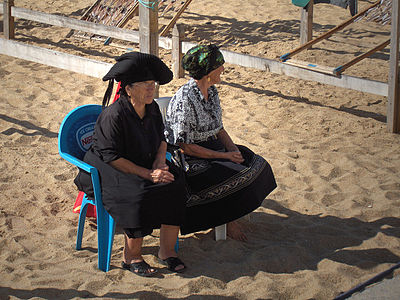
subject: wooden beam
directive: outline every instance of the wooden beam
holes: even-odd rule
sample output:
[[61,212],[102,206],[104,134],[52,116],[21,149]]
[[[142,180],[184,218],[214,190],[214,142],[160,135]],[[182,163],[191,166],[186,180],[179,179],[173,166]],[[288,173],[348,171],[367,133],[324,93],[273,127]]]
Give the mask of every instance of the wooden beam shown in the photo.
[[310,0],[308,4],[304,8],[300,8],[301,10],[300,34],[300,45],[306,44],[308,42],[313,39],[312,38],[313,17],[313,9],[314,1]]
[[161,36],[165,37],[173,26],[174,26],[179,18],[188,6],[192,1],[193,0],[186,0],[185,2],[174,17],[171,20],[168,25],[164,28],[160,34],[160,36]]
[[390,43],[390,39],[388,39],[388,40],[382,43],[370,50],[365,53],[338,67],[334,69],[333,73],[336,75],[339,75],[348,68],[353,65],[357,63],[367,57],[368,57],[374,53],[385,48]]
[[380,4],[380,0],[378,0],[378,1],[357,14],[346,21],[330,30],[316,38],[297,48],[288,53],[285,54],[280,57],[280,60],[283,61],[288,59],[292,56],[308,48],[312,45],[320,41],[329,37],[336,32],[342,29],[355,21],[356,19],[364,14],[370,9]]
[[3,27],[4,35],[6,39],[14,39],[15,35],[15,30],[14,19],[12,16],[11,12],[14,5],[14,0],[5,0],[3,3]]
[[392,0],[391,31],[391,46],[390,50],[389,71],[388,86],[389,84],[388,93],[387,116],[387,123],[388,131],[394,133],[400,133],[400,96],[399,85],[400,87],[399,79],[399,60],[400,22],[400,9],[399,0]]
[[7,40],[0,37],[0,53],[5,55],[38,63],[79,73],[98,78],[102,78],[109,70],[113,64],[102,62],[73,55],[27,44],[13,40]]

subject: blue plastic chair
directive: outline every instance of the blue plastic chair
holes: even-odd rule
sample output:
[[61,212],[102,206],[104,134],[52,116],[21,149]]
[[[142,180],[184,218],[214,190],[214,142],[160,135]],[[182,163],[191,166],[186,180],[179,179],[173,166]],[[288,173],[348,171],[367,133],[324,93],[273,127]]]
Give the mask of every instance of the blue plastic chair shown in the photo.
[[100,182],[97,169],[82,161],[85,154],[89,148],[92,142],[92,136],[95,123],[102,110],[101,105],[84,105],[76,108],[69,113],[64,119],[60,127],[58,139],[59,154],[63,158],[74,165],[90,174],[94,191],[94,200],[88,199],[86,194],[84,195],[80,210],[76,244],[76,249],[80,251],[87,209],[89,204],[96,206],[97,222],[98,250],[98,268],[106,273],[109,269],[115,229],[115,223],[113,219],[104,208],[102,201]]
[[[58,139],[58,144],[60,156],[77,167],[91,174],[91,176],[95,199],[94,200],[88,199],[86,193],[83,198],[80,211],[77,234],[76,249],[80,251],[88,204],[96,206],[97,224],[98,246],[98,268],[105,272],[109,271],[113,241],[115,230],[115,224],[114,220],[105,209],[102,203],[101,188],[97,169],[82,161],[83,157],[90,147],[95,123],[102,110],[101,105],[90,104],[77,107],[68,114],[64,119],[60,127]],[[179,248],[179,237],[175,245],[175,251],[178,252]],[[167,159],[171,159],[171,154],[167,152]]]

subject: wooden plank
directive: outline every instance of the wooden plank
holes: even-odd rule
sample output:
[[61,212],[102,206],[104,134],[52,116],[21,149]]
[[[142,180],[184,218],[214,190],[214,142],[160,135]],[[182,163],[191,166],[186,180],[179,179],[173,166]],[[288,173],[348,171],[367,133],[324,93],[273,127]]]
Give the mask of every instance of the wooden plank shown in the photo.
[[335,68],[326,66],[323,66],[307,62],[296,60],[291,59],[284,62],[283,63],[295,66],[297,66],[301,68],[311,70],[317,72],[326,74],[331,75],[335,74],[334,73]]
[[13,7],[14,7],[14,0],[5,0],[2,5],[4,14],[3,15],[3,29],[4,35],[6,39],[14,39],[15,35],[15,28],[14,19],[11,12]]
[[400,84],[399,82],[400,78],[399,73],[399,58],[400,24],[400,9],[399,0],[392,0],[391,31],[391,46],[390,50],[389,71],[389,77],[388,82],[389,86],[388,91],[387,118],[387,127],[389,132],[396,133],[400,133],[400,92],[399,88]]
[[280,60],[283,61],[288,59],[292,56],[308,48],[312,45],[320,41],[329,37],[336,32],[342,29],[355,21],[356,19],[364,14],[370,9],[380,4],[380,0],[378,0],[378,1],[365,9],[341,24],[337,26],[325,33],[314,39],[295,49],[290,52],[285,54],[280,57]]
[[7,40],[0,37],[0,54],[11,56],[17,58],[55,67],[79,73],[98,78],[102,78],[109,70],[112,66],[112,64],[98,61],[73,55],[44,48],[26,44],[12,40]]
[[380,44],[374,48],[359,56],[341,66],[338,67],[334,69],[334,74],[336,75],[340,75],[340,74],[351,66],[357,63],[363,59],[384,48],[390,43],[390,39],[388,39],[388,40]]
[[103,36],[108,36],[119,39],[133,42],[135,43],[139,43],[139,33],[136,31],[123,29],[96,23],[61,16],[44,13],[23,8],[13,7],[12,10],[12,16],[19,18],[51,25],[55,26],[64,27],[87,32]]
[[301,10],[300,32],[300,45],[301,45],[305,44],[311,40],[312,40],[312,36],[313,16],[313,9],[314,1],[310,0],[306,7],[304,8],[300,8]]
[[188,6],[192,1],[193,0],[186,0],[184,4],[179,10],[176,15],[172,18],[169,24],[164,28],[160,34],[160,36],[164,36],[163,37],[167,35],[169,31],[175,24],[179,18]]

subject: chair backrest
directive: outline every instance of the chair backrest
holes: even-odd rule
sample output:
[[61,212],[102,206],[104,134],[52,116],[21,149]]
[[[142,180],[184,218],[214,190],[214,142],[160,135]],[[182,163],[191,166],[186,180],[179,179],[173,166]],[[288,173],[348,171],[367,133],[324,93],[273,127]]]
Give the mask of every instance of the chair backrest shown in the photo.
[[80,106],[71,111],[64,119],[60,127],[58,139],[59,152],[62,158],[64,153],[66,153],[81,160],[89,148],[92,143],[92,137],[96,121],[102,110],[102,105],[90,104]]
[[161,113],[162,115],[163,121],[165,124],[165,119],[168,105],[172,97],[159,97],[161,98],[154,99],[158,105]]

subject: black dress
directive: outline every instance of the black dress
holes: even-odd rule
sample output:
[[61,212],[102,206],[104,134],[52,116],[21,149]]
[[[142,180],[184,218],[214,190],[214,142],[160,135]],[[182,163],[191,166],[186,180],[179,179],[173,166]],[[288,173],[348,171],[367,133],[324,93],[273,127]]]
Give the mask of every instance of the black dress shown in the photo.
[[[189,166],[186,177],[189,194],[186,211],[186,218],[181,228],[181,233],[185,234],[207,229],[227,223],[246,215],[260,206],[267,195],[273,191],[277,186],[271,167],[265,159],[253,152],[245,146],[237,145],[244,159],[243,163],[239,164],[223,159],[204,159],[185,155],[185,159]],[[181,87],[171,100],[167,110],[165,134],[167,141],[172,144],[184,143],[191,144],[197,144],[203,147],[217,151],[226,151],[223,145],[218,139],[216,135],[223,128],[222,119],[222,112],[217,91],[213,85],[208,91],[208,98],[206,102],[193,78],[188,83]]]
[[[102,200],[105,208],[115,220],[117,225],[128,230],[132,237],[141,237],[151,233],[152,229],[159,228],[161,224],[174,225],[182,225],[185,214],[185,204],[187,197],[182,172],[174,165],[167,162],[169,169],[174,175],[175,181],[168,184],[155,184],[137,175],[124,173],[112,167],[108,163],[119,158],[124,158],[142,167],[151,169],[160,143],[165,140],[163,133],[164,126],[158,106],[154,101],[146,107],[146,113],[143,119],[138,116],[132,105],[126,97],[122,96],[119,100],[106,108],[100,115],[95,126],[92,146],[85,156],[84,161],[98,169],[102,190]],[[83,191],[90,197],[94,196],[89,174],[81,170],[75,180],[78,189]]]

